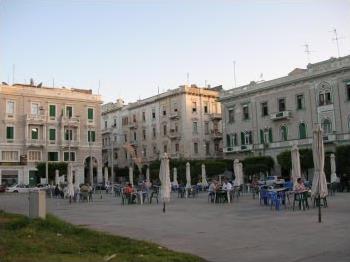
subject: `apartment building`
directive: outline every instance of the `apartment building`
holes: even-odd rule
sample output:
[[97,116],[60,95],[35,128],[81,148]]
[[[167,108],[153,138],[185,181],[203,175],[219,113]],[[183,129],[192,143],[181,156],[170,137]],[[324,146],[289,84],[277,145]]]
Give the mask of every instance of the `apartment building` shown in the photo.
[[101,104],[101,96],[92,94],[92,90],[86,90],[70,88],[51,88],[31,85],[15,84],[11,86],[4,83],[0,87],[0,183],[9,185],[14,183],[35,184],[38,180],[36,166],[37,162],[49,160],[49,162],[70,161],[74,178],[81,182],[91,182],[90,173],[90,160],[92,157],[93,177],[93,182],[102,181],[101,130],[100,126]]
[[336,145],[350,143],[350,56],[335,58],[313,64],[308,64],[306,69],[295,69],[287,76],[269,81],[255,82],[233,89],[221,93],[220,99],[223,113],[224,153],[226,158],[238,157],[243,158],[248,155],[269,155],[275,158],[281,152],[290,148],[294,144],[298,144],[300,148],[312,146],[312,131],[315,124],[321,124],[324,131],[324,139],[326,146],[326,150],[333,150]]
[[[134,162],[145,164],[158,159],[165,151],[171,158],[200,159],[222,157],[221,107],[218,99],[221,86],[212,88],[200,88],[195,85],[190,86],[184,86],[126,105],[119,100],[115,103],[109,103],[102,106],[102,113],[101,124],[102,128],[103,162],[110,167],[112,162],[119,167],[125,167]],[[113,160],[111,159],[113,147]]]

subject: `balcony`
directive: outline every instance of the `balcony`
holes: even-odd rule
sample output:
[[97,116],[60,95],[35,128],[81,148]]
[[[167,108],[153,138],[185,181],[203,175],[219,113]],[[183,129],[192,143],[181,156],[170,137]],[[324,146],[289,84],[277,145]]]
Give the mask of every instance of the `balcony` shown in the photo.
[[27,140],[26,141],[26,146],[37,147],[43,147],[45,145],[45,141],[44,140],[34,139],[29,139]]
[[132,122],[134,123],[131,123],[127,126],[131,129],[137,129],[138,125],[137,122]]
[[44,124],[45,120],[45,116],[43,115],[27,114],[26,116],[26,120],[28,124]]
[[106,134],[112,133],[113,129],[111,126],[110,128],[106,128],[102,129],[101,133],[103,134],[101,135]]
[[275,121],[279,120],[288,119],[291,117],[291,112],[289,111],[282,111],[280,112],[271,114],[270,117],[270,119]]
[[336,141],[336,135],[334,134],[327,134],[323,136],[324,143],[332,143]]
[[213,113],[211,114],[210,115],[210,119],[214,121],[214,120],[218,121],[222,119],[222,115],[219,113]]
[[66,140],[62,142],[61,146],[64,147],[68,147],[66,148],[71,147],[79,147],[80,143],[80,142],[76,140],[72,140],[70,141]]
[[174,112],[170,114],[169,117],[170,119],[175,120],[179,119],[180,117],[180,113],[178,112]]
[[138,144],[137,140],[131,140],[129,143],[130,145],[136,147]]
[[180,133],[175,131],[176,130],[171,129],[169,135],[168,135],[170,139],[180,139],[181,137]]
[[168,156],[172,159],[179,159],[181,157],[180,154],[181,153],[172,153]]
[[65,116],[63,117],[62,118],[62,123],[63,121],[65,125],[74,126],[79,126],[80,124],[80,118],[76,116],[74,117],[68,118],[70,117]]
[[217,140],[221,140],[222,138],[222,133],[217,130],[213,129],[215,130],[211,130],[211,135],[212,139]]
[[236,153],[241,152],[252,151],[253,147],[253,145],[251,144],[247,145],[245,145],[230,147],[224,147],[223,152],[226,153]]

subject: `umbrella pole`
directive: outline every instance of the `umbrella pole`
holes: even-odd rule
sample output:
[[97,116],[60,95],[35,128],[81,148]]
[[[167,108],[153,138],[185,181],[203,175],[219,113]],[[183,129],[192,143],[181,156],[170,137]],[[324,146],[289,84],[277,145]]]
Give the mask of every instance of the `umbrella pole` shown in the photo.
[[165,213],[166,209],[165,210],[166,205],[165,204],[165,200],[163,203],[163,213]]
[[319,193],[318,200],[318,210],[319,208],[318,213],[318,222],[321,223],[321,200],[320,195]]

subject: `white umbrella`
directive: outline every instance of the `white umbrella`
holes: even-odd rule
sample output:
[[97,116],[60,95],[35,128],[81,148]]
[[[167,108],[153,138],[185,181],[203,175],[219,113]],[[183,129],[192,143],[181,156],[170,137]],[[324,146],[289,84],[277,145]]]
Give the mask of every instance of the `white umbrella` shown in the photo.
[[206,177],[206,171],[205,166],[203,163],[201,167],[202,169],[202,185],[203,187],[207,187],[208,185],[208,183]]
[[71,169],[69,166],[68,171],[67,180],[68,184],[67,189],[67,194],[70,198],[73,197],[74,197],[74,192],[73,179]]
[[191,179],[190,168],[190,164],[188,161],[186,164],[186,188],[191,188]]
[[293,188],[294,190],[297,184],[297,179],[301,177],[300,159],[299,151],[297,145],[294,145],[292,148],[291,152],[292,168],[292,176],[293,184]]
[[149,167],[147,167],[146,174],[146,182],[150,182],[150,172]]
[[58,185],[59,183],[59,170],[56,169],[55,172],[55,185]]
[[170,201],[171,185],[170,176],[169,159],[166,153],[165,152],[163,156],[161,159],[161,163],[159,173],[159,177],[161,184],[160,190],[160,194],[161,198],[164,203]]
[[238,159],[235,159],[234,161],[234,165],[233,165],[235,177],[234,186],[239,186],[243,184],[243,168],[242,163],[240,163]]
[[177,168],[174,167],[173,170],[173,186],[176,186],[174,187],[178,186],[177,175]]
[[130,165],[129,170],[129,182],[133,187],[133,169]]
[[330,157],[331,171],[331,181],[329,182],[333,183],[336,183],[337,180],[336,169],[335,155],[332,153]]
[[318,124],[313,132],[313,142],[312,147],[313,153],[314,171],[314,175],[312,184],[311,195],[314,197],[318,197],[319,203],[319,222],[321,222],[321,211],[320,198],[326,197],[328,194],[327,184],[326,177],[324,171],[324,159],[325,153],[324,155],[323,132],[321,128]]
[[79,188],[80,180],[79,174],[76,172],[75,173],[75,179],[74,186],[77,188]]
[[104,170],[104,182],[106,186],[108,183],[108,167],[106,166]]

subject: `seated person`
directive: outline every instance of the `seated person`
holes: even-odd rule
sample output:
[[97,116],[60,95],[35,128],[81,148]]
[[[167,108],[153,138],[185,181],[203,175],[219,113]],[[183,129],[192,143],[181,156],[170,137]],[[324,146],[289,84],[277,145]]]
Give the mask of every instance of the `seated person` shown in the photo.
[[229,179],[225,178],[223,183],[222,190],[227,191],[233,190],[232,189],[232,184],[227,180]]
[[298,178],[297,181],[297,182],[294,189],[296,190],[294,191],[301,192],[302,192],[306,190],[306,188],[302,180],[302,178]]
[[125,188],[124,189],[124,193],[129,199],[132,203],[136,198],[136,196],[137,195],[133,194],[134,193],[134,189],[131,183],[128,183],[127,187]]

